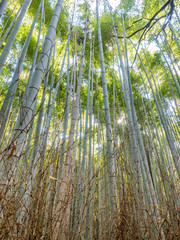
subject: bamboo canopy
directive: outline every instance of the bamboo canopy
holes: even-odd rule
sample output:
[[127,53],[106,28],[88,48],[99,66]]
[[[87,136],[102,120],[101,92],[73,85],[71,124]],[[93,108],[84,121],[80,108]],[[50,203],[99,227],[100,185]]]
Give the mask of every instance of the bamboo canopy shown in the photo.
[[107,0],[1,0],[0,5],[0,239],[45,239],[50,240],[117,239],[124,240],[143,239],[162,240],[180,239],[180,39],[180,3],[175,0],[123,0],[119,1]]

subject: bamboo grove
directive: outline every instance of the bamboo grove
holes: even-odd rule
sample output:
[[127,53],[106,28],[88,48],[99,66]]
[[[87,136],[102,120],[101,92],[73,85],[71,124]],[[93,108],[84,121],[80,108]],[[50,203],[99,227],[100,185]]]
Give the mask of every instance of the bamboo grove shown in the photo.
[[180,12],[180,3],[176,0],[123,0],[118,2],[111,0],[72,0],[1,0],[0,5],[0,239],[44,239],[48,240],[97,239],[154,239],[180,239],[180,120]]

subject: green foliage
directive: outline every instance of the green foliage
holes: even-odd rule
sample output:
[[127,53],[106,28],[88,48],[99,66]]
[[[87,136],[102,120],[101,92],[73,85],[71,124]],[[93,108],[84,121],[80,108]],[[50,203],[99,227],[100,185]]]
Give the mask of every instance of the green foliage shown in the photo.
[[[105,122],[104,103],[101,66],[98,39],[96,14],[91,8],[94,4],[90,2],[78,2],[70,40],[70,80],[72,84],[69,95],[70,101],[69,122],[65,133],[63,126],[66,105],[67,79],[67,56],[60,85],[57,94],[46,142],[44,143],[46,136],[47,111],[53,102],[48,105],[52,75],[53,81],[51,102],[54,95],[57,84],[66,46],[72,9],[72,2],[66,0],[63,6],[56,31],[55,46],[54,73],[51,60],[48,83],[45,98],[39,144],[35,136],[38,116],[41,105],[45,76],[46,66],[38,70],[43,71],[41,84],[37,89],[36,95],[30,103],[37,101],[32,136],[28,136],[32,121],[23,132],[23,143],[30,137],[29,145],[23,146],[19,159],[15,156],[10,156],[8,151],[12,144],[6,146],[9,141],[26,88],[31,95],[36,87],[27,88],[27,82],[29,75],[38,36],[41,14],[39,16],[29,44],[14,96],[5,133],[0,144],[0,152],[4,154],[1,144],[7,151],[6,168],[10,167],[10,173],[3,186],[2,205],[6,207],[11,206],[8,213],[7,208],[2,211],[3,222],[0,226],[0,232],[4,232],[5,238],[13,238],[17,232],[19,239],[55,239],[50,234],[55,232],[54,227],[57,221],[60,225],[60,234],[66,224],[66,220],[70,216],[68,237],[72,239],[84,237],[84,229],[91,231],[92,239],[101,239],[99,233],[101,228],[102,238],[117,239],[159,239],[165,234],[166,239],[176,239],[179,225],[177,213],[178,209],[178,192],[176,188],[177,176],[173,160],[173,152],[170,147],[169,140],[171,133],[178,153],[179,128],[178,108],[180,101],[170,70],[178,81],[180,52],[168,25],[164,30],[169,46],[164,39],[158,22],[144,35],[137,52],[138,42],[143,30],[129,38],[137,30],[144,27],[152,16],[161,8],[162,4],[160,0],[144,1],[130,0],[122,0],[113,12],[124,68],[118,66],[115,51],[117,51],[112,22],[108,7],[100,0],[100,20],[106,76],[111,123]],[[11,81],[17,63],[40,1],[33,0],[22,23],[6,63],[0,77],[0,108],[3,103]],[[93,73],[93,101],[93,109],[92,138],[90,146],[90,129],[88,129],[87,145],[92,148],[91,166],[87,161],[91,151],[87,148],[84,176],[82,172],[82,163],[78,166],[79,154],[83,152],[88,83],[89,70]],[[72,119],[73,102],[76,98],[77,82],[79,74],[83,42],[84,38],[87,7],[89,8],[88,30],[85,51],[80,95],[82,132],[78,131],[69,135],[70,123]],[[39,57],[57,0],[44,0],[44,16],[41,34],[41,40],[38,51]],[[7,9],[0,23],[0,31],[5,31],[19,8],[22,1],[14,0]],[[77,211],[83,216],[76,221],[75,215],[78,199],[83,192],[83,208]],[[108,191],[112,177],[117,185],[117,197]],[[178,38],[179,28],[177,18],[173,14],[172,21],[175,33]],[[122,12],[124,17],[127,40],[127,57],[122,22]],[[109,198],[118,199],[115,207],[116,215],[111,210]],[[113,117],[113,92],[113,78],[115,83],[115,121]],[[136,53],[140,55],[152,85],[152,89],[139,59]],[[111,140],[114,149],[109,157],[107,145]],[[115,164],[115,172],[111,173],[108,168],[108,162]],[[84,191],[79,191],[78,173],[81,181],[85,187]],[[112,126],[109,139],[105,140],[110,124]],[[90,35],[88,31],[92,31],[92,40],[93,48],[90,50]],[[163,117],[158,113],[155,96],[160,107]],[[122,82],[126,92],[122,93],[119,72],[122,78]],[[90,53],[92,49],[92,65],[89,69]],[[32,150],[36,149],[38,154],[32,159]],[[62,168],[64,175],[60,180],[58,173]],[[163,58],[162,53],[168,58],[169,68]],[[167,120],[168,132],[161,122]],[[75,225],[78,221],[79,226],[76,226],[79,231],[75,237]],[[63,203],[60,213],[55,208]],[[62,222],[56,219],[58,214],[63,217]],[[157,45],[156,39],[160,41],[162,52]],[[132,102],[134,103],[137,119],[134,115]],[[77,154],[74,147],[72,155],[71,149],[77,143]],[[44,158],[42,151],[45,145],[47,145]],[[132,88],[133,100],[129,91],[128,87]],[[26,157],[28,148],[30,148],[30,155]],[[62,152],[63,140],[66,147]],[[139,123],[140,132],[135,128]],[[70,148],[66,148],[68,143],[72,143]],[[59,189],[65,191],[59,195]],[[66,208],[70,209],[66,217]],[[75,172],[70,171],[75,165]],[[13,157],[17,160],[11,164]],[[99,125],[97,122],[99,109]],[[159,206],[154,205],[156,199]],[[89,213],[93,215],[85,219]],[[148,61],[145,59],[144,48]],[[63,132],[67,139],[62,138]],[[164,11],[157,16],[163,16]],[[22,213],[22,218],[16,216]],[[154,89],[155,97],[151,94]],[[63,200],[58,197],[66,196]],[[77,133],[77,142],[74,140]],[[143,138],[142,144],[139,135]],[[12,235],[6,236],[9,231]],[[175,6],[180,6],[177,1]],[[98,139],[101,145],[98,147]],[[146,154],[144,156],[143,145]],[[68,195],[72,191],[72,197]],[[116,140],[114,129],[116,129]],[[172,166],[172,177],[170,171]],[[175,65],[176,75],[173,65]],[[75,94],[73,98],[73,89]]]

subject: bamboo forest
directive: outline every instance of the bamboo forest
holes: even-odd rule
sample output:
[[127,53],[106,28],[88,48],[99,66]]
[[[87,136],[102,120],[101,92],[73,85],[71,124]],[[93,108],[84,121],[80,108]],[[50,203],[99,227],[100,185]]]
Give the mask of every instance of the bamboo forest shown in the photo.
[[175,0],[0,0],[0,239],[5,240],[152,240],[180,240],[180,235],[180,31],[180,0]]

